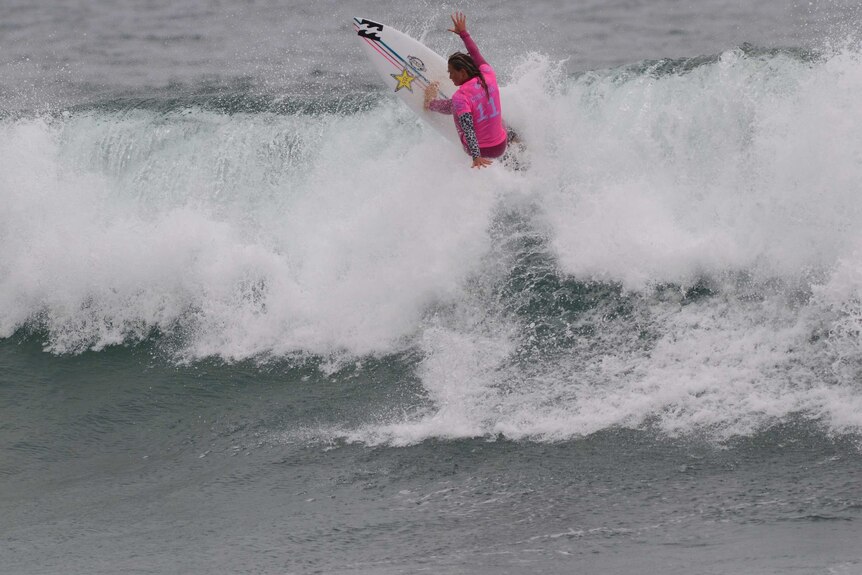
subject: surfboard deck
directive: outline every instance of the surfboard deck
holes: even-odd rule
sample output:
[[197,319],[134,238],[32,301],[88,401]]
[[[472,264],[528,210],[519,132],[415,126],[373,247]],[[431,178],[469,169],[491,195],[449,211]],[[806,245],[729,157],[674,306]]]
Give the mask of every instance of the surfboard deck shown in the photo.
[[451,98],[457,89],[448,77],[447,60],[420,42],[389,26],[365,18],[353,18],[353,25],[371,63],[379,76],[392,92],[397,96],[421,118],[447,138],[460,145],[460,140],[452,116],[424,110],[424,92],[430,83],[435,81],[439,82],[439,98]]

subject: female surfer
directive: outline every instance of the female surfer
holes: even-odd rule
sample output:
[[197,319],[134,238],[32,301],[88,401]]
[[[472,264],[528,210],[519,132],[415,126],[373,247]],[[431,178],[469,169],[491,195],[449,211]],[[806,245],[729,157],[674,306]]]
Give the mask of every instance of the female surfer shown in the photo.
[[448,71],[450,79],[459,88],[451,99],[436,99],[438,92],[437,82],[432,83],[425,91],[424,109],[445,114],[452,114],[463,145],[473,159],[472,168],[481,168],[492,164],[492,159],[503,155],[507,146],[507,132],[502,120],[499,90],[494,70],[482,56],[467,30],[465,14],[457,12],[451,16],[454,27],[448,30],[461,36],[469,54],[457,52],[448,58]]

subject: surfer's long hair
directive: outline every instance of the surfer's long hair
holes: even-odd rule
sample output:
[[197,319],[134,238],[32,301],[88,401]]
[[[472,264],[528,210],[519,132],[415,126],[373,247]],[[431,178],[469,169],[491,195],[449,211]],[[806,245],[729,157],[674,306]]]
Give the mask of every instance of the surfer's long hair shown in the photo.
[[478,78],[483,87],[487,97],[490,98],[489,88],[481,72],[473,59],[469,54],[465,54],[457,51],[448,58],[448,63],[455,69],[460,71],[463,70],[468,73],[469,79]]

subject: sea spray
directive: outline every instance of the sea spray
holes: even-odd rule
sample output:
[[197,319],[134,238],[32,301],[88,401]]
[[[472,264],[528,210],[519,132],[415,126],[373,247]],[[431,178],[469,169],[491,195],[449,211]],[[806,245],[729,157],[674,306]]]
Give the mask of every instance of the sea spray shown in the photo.
[[859,431],[859,304],[860,143],[855,99],[862,77],[859,56],[850,50],[826,56],[742,48],[708,58],[591,72],[572,77],[542,57],[530,55],[504,89],[508,120],[527,144],[528,169],[471,171],[463,155],[390,99],[368,106],[224,112],[198,102],[167,106],[96,106],[57,116],[3,120],[2,213],[0,217],[0,330],[7,337],[20,330],[39,332],[52,353],[72,353],[149,340],[168,349],[173,360],[275,361],[296,356],[322,358],[333,370],[356,359],[409,352],[425,394],[420,406],[376,416],[365,425],[332,433],[367,442],[414,443],[428,437],[497,436],[557,440],[614,427],[654,428],[671,435],[703,433],[722,440],[796,417],[816,420],[832,431]]

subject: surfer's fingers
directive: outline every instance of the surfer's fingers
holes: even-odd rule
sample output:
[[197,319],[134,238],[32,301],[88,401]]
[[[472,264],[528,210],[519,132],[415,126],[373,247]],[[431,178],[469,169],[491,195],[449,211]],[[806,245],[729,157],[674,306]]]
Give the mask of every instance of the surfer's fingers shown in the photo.
[[461,29],[466,29],[466,16],[461,12],[456,12],[450,15],[454,25],[454,29],[450,29],[451,32],[459,33]]

